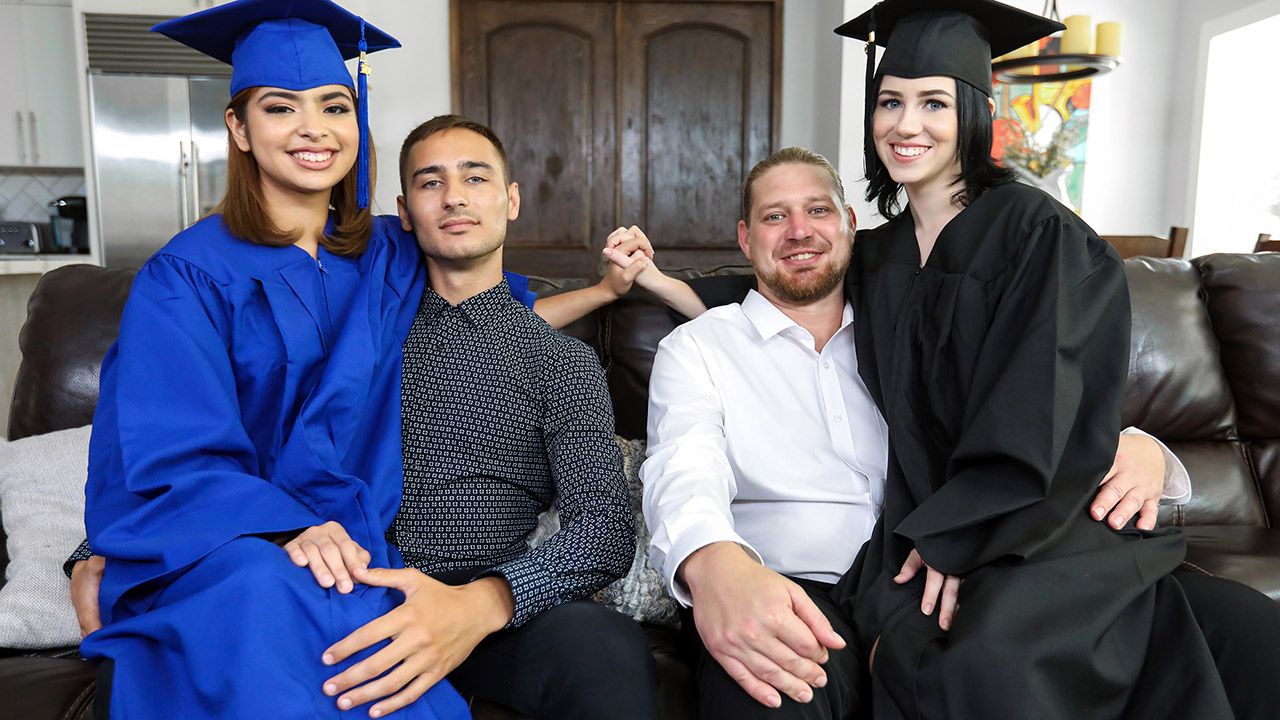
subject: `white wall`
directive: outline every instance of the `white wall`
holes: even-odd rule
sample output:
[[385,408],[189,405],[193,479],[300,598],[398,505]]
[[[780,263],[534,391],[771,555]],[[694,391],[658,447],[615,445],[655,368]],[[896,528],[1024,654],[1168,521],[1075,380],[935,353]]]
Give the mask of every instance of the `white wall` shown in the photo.
[[834,163],[838,160],[841,141],[841,119],[840,104],[842,39],[832,31],[842,22],[841,4],[830,0],[787,0],[784,4],[784,22],[782,97],[780,147],[796,146],[808,148],[827,157]]
[[402,44],[401,48],[381,52],[369,57],[372,72],[369,82],[371,101],[370,128],[374,139],[378,168],[374,202],[375,212],[394,214],[399,187],[398,156],[402,140],[417,125],[436,115],[451,112],[451,94],[450,35],[447,0],[341,0],[342,5],[363,15],[368,21],[396,37]]
[[[451,63],[448,0],[339,0],[342,5],[398,38],[403,47],[371,56],[371,124],[379,165],[374,203],[379,212],[394,213],[399,181],[397,163],[400,143],[413,127],[435,115],[451,111]],[[780,141],[782,146],[797,145],[811,148],[834,159],[840,150],[840,38],[830,31],[840,23],[840,5],[830,0],[786,0],[784,5],[782,103]]]

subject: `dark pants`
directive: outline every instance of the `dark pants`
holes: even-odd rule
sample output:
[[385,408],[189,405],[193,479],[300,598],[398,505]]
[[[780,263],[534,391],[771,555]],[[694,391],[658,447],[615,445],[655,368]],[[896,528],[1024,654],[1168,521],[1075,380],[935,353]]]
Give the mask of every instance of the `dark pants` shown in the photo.
[[1213,656],[1237,720],[1274,720],[1280,717],[1280,605],[1255,589],[1227,579],[1181,569],[1173,574],[1180,583]]
[[631,618],[584,599],[552,607],[518,628],[501,631],[484,640],[461,665],[447,677],[463,695],[500,704],[526,716],[540,720],[556,720],[561,718],[653,720],[656,716],[657,690],[656,667],[645,632]]
[[[1237,720],[1274,720],[1280,717],[1280,631],[1280,604],[1258,591],[1233,580],[1180,570],[1173,575],[1179,581],[1213,655]],[[699,654],[698,675],[701,718],[777,718],[781,720],[802,719],[857,718],[869,714],[865,659],[855,656],[850,650],[832,651],[827,666],[828,686],[815,690],[814,700],[807,704],[798,703],[783,695],[780,709],[768,709],[754,700],[732,680],[698,640]],[[836,631],[847,639],[853,637],[849,626],[829,598],[828,586],[811,581],[797,580],[827,617]],[[690,612],[684,618],[686,628],[695,627]]]
[[[696,637],[696,646],[699,650],[697,673],[699,696],[699,719],[749,720],[757,718],[772,720],[832,720],[861,717],[869,712],[868,674],[866,661],[848,645],[843,650],[829,650],[829,658],[824,667],[828,680],[824,687],[814,689],[814,698],[808,703],[799,703],[783,694],[780,708],[768,708],[751,697],[728,674]],[[851,626],[838,609],[831,597],[832,585],[814,581],[790,578],[801,586],[824,614],[836,632],[851,643],[854,636]],[[691,612],[682,615],[684,627],[697,637]]]

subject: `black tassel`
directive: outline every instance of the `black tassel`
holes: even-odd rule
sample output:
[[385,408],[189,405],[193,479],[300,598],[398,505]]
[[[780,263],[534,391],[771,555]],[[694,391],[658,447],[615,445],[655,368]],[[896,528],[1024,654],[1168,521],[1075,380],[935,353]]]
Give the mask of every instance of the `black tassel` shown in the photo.
[[876,95],[874,79],[875,75],[876,57],[875,45],[876,35],[875,8],[873,7],[869,25],[869,33],[866,47],[865,96],[864,139],[864,174],[868,179],[874,162],[875,147],[872,132],[872,122],[875,106]]

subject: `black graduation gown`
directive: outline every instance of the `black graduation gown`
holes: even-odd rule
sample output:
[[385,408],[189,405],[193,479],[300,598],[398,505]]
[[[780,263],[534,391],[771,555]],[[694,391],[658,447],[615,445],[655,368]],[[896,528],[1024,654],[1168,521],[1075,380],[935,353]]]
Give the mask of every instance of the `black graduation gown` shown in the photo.
[[[909,211],[858,240],[847,289],[854,306],[860,372],[889,424],[890,454],[884,509],[874,534],[837,590],[852,615],[864,654],[879,637],[873,684],[874,718],[1198,718],[1231,718],[1216,669],[1178,585],[1166,575],[1184,558],[1184,539],[1175,532],[1114,531],[1089,517],[1086,509],[1115,454],[1127,370],[1130,314],[1124,267],[1115,251],[1071,212],[1033,188],[1011,183],[991,189],[947,224],[923,268]],[[924,573],[904,587],[891,581],[913,547],[937,571],[964,576],[958,612],[948,633],[919,611]]]

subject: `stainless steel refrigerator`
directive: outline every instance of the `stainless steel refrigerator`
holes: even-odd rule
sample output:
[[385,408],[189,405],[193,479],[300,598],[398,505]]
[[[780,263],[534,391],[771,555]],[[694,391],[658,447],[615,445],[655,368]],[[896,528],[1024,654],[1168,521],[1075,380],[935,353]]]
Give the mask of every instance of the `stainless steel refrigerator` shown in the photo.
[[94,156],[97,224],[107,267],[138,267],[177,233],[210,212],[222,198],[226,183],[227,133],[223,117],[229,98],[229,79],[128,75],[93,72],[89,78],[92,144]]

